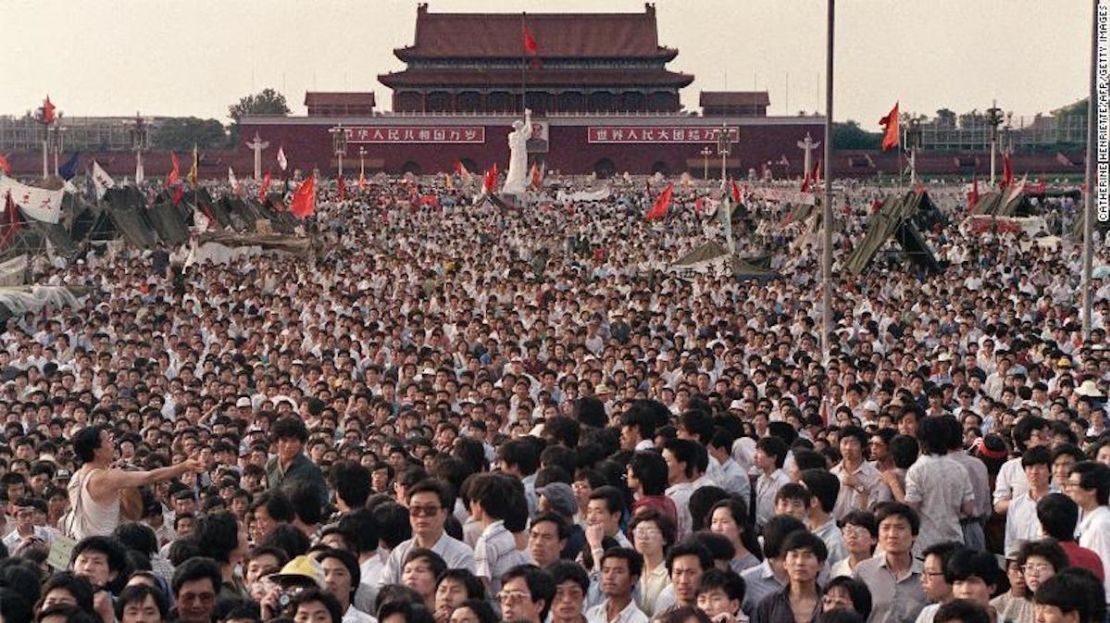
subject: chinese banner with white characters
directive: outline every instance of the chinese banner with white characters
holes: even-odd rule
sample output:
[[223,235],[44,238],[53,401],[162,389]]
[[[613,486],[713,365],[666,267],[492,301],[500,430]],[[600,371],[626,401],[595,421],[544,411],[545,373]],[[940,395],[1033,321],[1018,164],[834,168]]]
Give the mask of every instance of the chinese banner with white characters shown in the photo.
[[[627,127],[605,126],[589,126],[588,131],[588,143],[708,143],[715,142],[720,128],[710,127]],[[729,128],[730,142],[737,143],[739,136],[738,127]]]
[[412,126],[373,126],[369,127],[355,127],[347,128],[348,143],[396,143],[415,144],[426,143],[430,144],[449,143],[483,144],[485,140],[485,128],[480,126],[440,127]]

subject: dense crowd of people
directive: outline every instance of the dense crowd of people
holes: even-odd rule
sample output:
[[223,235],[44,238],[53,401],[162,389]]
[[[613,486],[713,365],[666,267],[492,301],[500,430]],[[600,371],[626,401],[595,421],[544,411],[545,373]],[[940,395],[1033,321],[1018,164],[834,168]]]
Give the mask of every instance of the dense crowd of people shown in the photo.
[[[322,199],[308,227],[319,242],[316,255],[238,255],[221,264],[168,261],[166,251],[89,254],[70,264],[37,265],[39,283],[89,287],[82,306],[16,314],[0,334],[0,538],[0,614],[6,622],[368,623],[646,623],[1097,623],[1105,620],[1110,573],[1110,436],[1106,429],[1110,352],[1110,279],[1097,278],[1091,337],[1083,339],[1078,308],[1079,255],[1071,244],[1043,244],[1021,233],[972,233],[957,226],[967,205],[955,189],[934,191],[941,217],[923,233],[945,270],[920,274],[891,253],[858,277],[840,271],[847,253],[861,240],[880,189],[849,183],[838,200],[833,331],[826,358],[819,341],[821,288],[811,220],[786,219],[789,207],[752,199],[732,227],[740,255],[769,255],[775,278],[745,282],[728,271],[672,271],[672,261],[721,233],[720,220],[681,188],[666,220],[645,222],[643,184],[613,180],[609,197],[596,201],[557,200],[553,192],[517,209],[477,202],[435,180],[390,180]],[[1067,232],[1075,206],[1054,200],[1041,206],[1053,233]],[[1110,263],[1100,244],[1095,264]]]

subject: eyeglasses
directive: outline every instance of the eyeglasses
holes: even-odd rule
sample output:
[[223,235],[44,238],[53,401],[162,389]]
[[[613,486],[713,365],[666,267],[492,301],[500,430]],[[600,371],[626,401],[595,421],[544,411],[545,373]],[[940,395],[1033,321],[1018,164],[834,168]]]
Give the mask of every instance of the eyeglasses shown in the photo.
[[646,526],[638,526],[633,532],[634,536],[645,537],[660,536],[662,533],[660,529],[654,527]]
[[438,506],[409,506],[410,515],[417,517],[431,517],[437,515],[442,508]]
[[1051,569],[1054,567],[1049,563],[1027,563],[1021,567],[1024,572],[1029,573],[1039,573],[1045,570]]
[[498,597],[499,601],[504,604],[520,602],[527,600],[531,600],[532,596],[528,592],[518,591],[502,591]]

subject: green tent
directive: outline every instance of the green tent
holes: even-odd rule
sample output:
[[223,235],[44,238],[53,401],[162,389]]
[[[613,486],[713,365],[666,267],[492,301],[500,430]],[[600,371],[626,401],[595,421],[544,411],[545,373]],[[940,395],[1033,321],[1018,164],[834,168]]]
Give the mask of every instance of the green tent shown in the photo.
[[909,191],[903,196],[892,195],[887,197],[878,211],[871,217],[868,230],[863,239],[858,242],[845,264],[845,268],[853,274],[860,274],[867,268],[884,245],[892,238],[897,241],[910,260],[927,270],[938,272],[942,269],[925,242],[915,222],[919,218],[925,213],[936,210],[926,192]]

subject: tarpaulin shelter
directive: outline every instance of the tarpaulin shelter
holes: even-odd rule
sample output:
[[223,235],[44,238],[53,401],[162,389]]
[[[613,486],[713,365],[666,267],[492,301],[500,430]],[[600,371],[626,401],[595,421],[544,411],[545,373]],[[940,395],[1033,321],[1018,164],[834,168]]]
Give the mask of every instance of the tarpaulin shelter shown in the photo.
[[888,241],[892,239],[896,241],[910,261],[931,272],[940,272],[942,268],[928,247],[915,221],[923,217],[921,213],[936,209],[925,192],[909,191],[904,196],[890,195],[884,202],[882,206],[870,219],[868,231],[862,240],[858,242],[845,264],[845,268],[853,274],[860,274],[865,270]]

